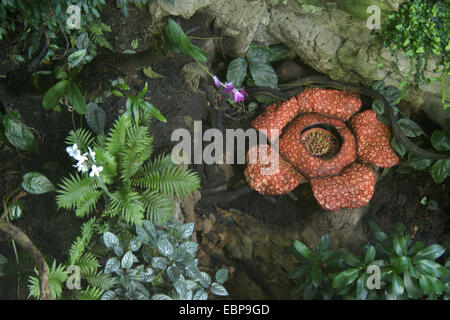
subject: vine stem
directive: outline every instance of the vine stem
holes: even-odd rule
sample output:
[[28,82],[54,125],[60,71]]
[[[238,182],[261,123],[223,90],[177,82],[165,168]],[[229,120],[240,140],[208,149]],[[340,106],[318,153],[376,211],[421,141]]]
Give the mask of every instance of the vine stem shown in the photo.
[[[42,300],[52,300],[52,297],[49,286],[49,273],[48,268],[43,255],[30,239],[21,229],[7,221],[7,215],[9,211],[10,207],[9,205],[5,210],[0,218],[0,231],[5,233],[12,238],[14,242],[18,243],[23,249],[27,251],[32,255],[34,262],[35,266],[38,270],[40,283],[40,292]],[[28,192],[22,191],[17,195],[15,196],[12,202],[14,202],[26,196]]]

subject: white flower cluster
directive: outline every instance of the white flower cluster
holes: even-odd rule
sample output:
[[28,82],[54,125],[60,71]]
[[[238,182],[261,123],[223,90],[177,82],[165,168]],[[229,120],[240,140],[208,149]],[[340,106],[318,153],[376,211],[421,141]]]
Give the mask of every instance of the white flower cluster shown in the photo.
[[[83,172],[88,172],[90,163],[95,163],[95,152],[92,151],[90,147],[88,147],[89,153],[81,154],[81,150],[77,148],[79,147],[75,144],[71,147],[67,147],[66,150],[69,155],[77,161],[77,164],[73,167],[76,167],[78,171]],[[103,166],[96,166],[95,164],[91,164],[91,171],[89,174],[90,177],[99,176],[99,173],[103,170]],[[88,157],[89,154],[89,159]],[[89,160],[90,157],[90,162]]]

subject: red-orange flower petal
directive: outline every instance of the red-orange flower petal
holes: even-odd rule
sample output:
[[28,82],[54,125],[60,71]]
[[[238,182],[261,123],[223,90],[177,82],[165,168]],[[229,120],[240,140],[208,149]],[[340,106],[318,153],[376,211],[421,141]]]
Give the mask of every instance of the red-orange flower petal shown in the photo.
[[386,168],[396,165],[399,161],[398,157],[391,147],[390,142],[390,132],[388,127],[377,119],[377,115],[375,111],[371,110],[367,110],[356,115],[351,121],[351,125],[357,139],[358,153],[359,159],[363,162],[370,163],[377,166]]
[[369,202],[373,195],[375,183],[375,176],[371,169],[362,164],[354,163],[352,165],[344,169],[341,174],[332,177],[318,178],[311,179],[310,182],[314,195],[321,207],[327,210],[334,211],[343,208],[356,208],[364,206]]
[[317,113],[332,116],[344,121],[349,119],[357,112],[361,109],[362,103],[358,95],[347,91],[341,91],[332,89],[312,88],[307,88],[297,96],[297,101],[300,107],[299,111],[303,113]]
[[265,112],[261,115],[251,122],[251,126],[257,130],[266,129],[267,131],[267,137],[270,142],[271,140],[270,129],[279,129],[279,135],[281,135],[283,129],[289,122],[295,118],[299,111],[299,106],[298,106],[296,97],[292,97],[291,99],[284,102],[272,105],[266,108]]
[[[347,127],[345,123],[337,119],[315,114],[306,114],[300,116],[291,124],[283,135],[280,140],[280,153],[286,160],[307,177],[311,178],[316,177],[321,177],[339,174],[343,168],[356,160],[356,145],[355,138]],[[311,154],[302,142],[301,136],[304,129],[317,124],[326,124],[334,127],[342,139],[342,144],[338,153],[330,159],[319,158]]]
[[[253,189],[264,195],[278,195],[285,194],[291,191],[300,184],[307,180],[288,163],[281,158],[269,145],[258,145],[250,148],[247,154],[246,159],[248,164],[244,172],[244,176],[249,186]],[[274,166],[274,164],[270,162],[272,153],[278,159],[278,167]],[[256,163],[249,163],[249,158],[251,152],[254,152]],[[267,173],[263,171],[267,169]]]

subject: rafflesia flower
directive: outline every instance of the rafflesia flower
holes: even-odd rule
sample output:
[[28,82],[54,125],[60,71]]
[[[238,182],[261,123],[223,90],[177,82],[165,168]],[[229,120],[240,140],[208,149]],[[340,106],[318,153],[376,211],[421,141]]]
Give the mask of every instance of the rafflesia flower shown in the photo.
[[[261,169],[268,166],[259,160],[255,163],[247,165],[244,175],[250,187],[264,195],[278,195],[290,192],[301,183],[309,181],[314,195],[321,207],[327,210],[337,210],[341,208],[358,208],[366,205],[372,197],[375,184],[375,175],[369,165],[387,168],[395,165],[400,161],[390,145],[390,132],[387,126],[378,120],[375,112],[371,110],[360,112],[362,103],[358,95],[350,92],[317,88],[307,88],[303,92],[287,101],[268,107],[265,112],[254,120],[251,125],[258,130],[278,129],[280,133],[287,126],[279,141],[280,166],[278,170],[270,174],[261,174]],[[254,146],[249,152],[270,146]],[[273,142],[275,138],[269,135],[268,140]]]

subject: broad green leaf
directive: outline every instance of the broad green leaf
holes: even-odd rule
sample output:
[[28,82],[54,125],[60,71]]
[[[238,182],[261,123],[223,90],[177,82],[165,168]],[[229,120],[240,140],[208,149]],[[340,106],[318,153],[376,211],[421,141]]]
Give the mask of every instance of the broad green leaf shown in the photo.
[[421,297],[422,295],[422,291],[420,286],[417,280],[411,277],[407,271],[405,271],[404,274],[403,283],[404,281],[404,286],[407,292],[409,298],[413,299],[417,299]]
[[227,291],[220,283],[214,282],[213,284],[212,282],[210,289],[213,294],[220,296],[228,296],[228,292]]
[[402,144],[394,137],[392,137],[391,142],[391,146],[398,155],[403,156],[407,153],[407,149],[405,148],[403,144]]
[[200,272],[200,276],[198,280],[199,280],[200,284],[205,288],[208,288],[210,286],[211,282],[211,278],[208,274],[204,272]]
[[428,294],[432,293],[434,291],[433,284],[429,276],[425,275],[421,275],[419,281],[420,286],[425,293]]
[[402,280],[398,274],[394,273],[392,275],[392,293],[397,296],[401,296],[403,294],[404,290],[404,285]]
[[442,183],[449,176],[450,172],[450,159],[440,159],[435,162],[431,168],[431,174],[433,179],[435,183]]
[[170,296],[163,294],[156,294],[151,297],[151,300],[173,300]]
[[350,266],[355,267],[356,267],[360,266],[362,263],[362,261],[357,257],[350,253],[345,253],[344,256],[344,262]]
[[372,245],[368,247],[366,251],[364,263],[366,264],[370,263],[375,259],[376,251],[375,247]]
[[29,172],[23,176],[22,186],[24,190],[31,194],[41,194],[55,190],[55,188],[53,184],[42,174],[38,172]]
[[411,153],[408,154],[408,159],[407,161],[408,165],[417,170],[423,170],[429,167],[433,162],[433,161],[434,160],[421,158],[416,156]]
[[306,300],[312,300],[315,296],[317,292],[317,288],[311,283],[307,283],[303,290],[303,299]]
[[105,292],[104,292],[100,299],[101,300],[118,300],[118,298],[115,292],[110,290],[109,290]]
[[165,123],[167,121],[165,117],[161,114],[160,110],[155,107],[151,104],[146,101],[141,105],[141,106],[145,112],[146,112],[158,120]]
[[[422,250],[418,251],[414,257],[414,259],[423,259],[434,260],[438,258],[446,251],[444,247],[438,244],[433,244]],[[420,241],[419,245],[424,245]]]
[[132,239],[129,244],[129,249],[134,252],[136,252],[141,247],[142,243],[142,242],[137,239]]
[[150,67],[143,68],[143,71],[145,75],[149,78],[153,79],[157,78],[161,78],[165,77],[157,73],[149,66]]
[[62,69],[58,69],[55,73],[55,78],[59,80],[66,79],[68,78],[68,76],[67,72]]
[[424,272],[429,274],[438,278],[446,276],[447,272],[447,269],[438,263],[434,261],[426,259],[421,259],[423,260],[416,261],[418,268]]
[[366,284],[368,276],[366,273],[363,273],[359,278],[356,285],[356,299],[361,300],[366,300],[368,294],[367,283]]
[[227,279],[228,277],[228,270],[223,268],[217,271],[215,275],[216,282],[223,284]]
[[438,151],[449,151],[450,149],[450,139],[444,132],[437,130],[435,131],[434,131],[431,137],[431,141],[433,148],[437,150]]
[[157,243],[157,247],[160,254],[166,257],[171,256],[174,252],[174,247],[166,237],[160,237]]
[[190,241],[188,241],[183,243],[178,247],[181,248],[182,248],[186,250],[186,252],[193,256],[195,256],[195,254],[198,248],[198,244],[194,242]]
[[377,114],[382,115],[384,112],[384,105],[382,101],[380,100],[374,100],[374,102],[372,104],[372,108]]
[[397,234],[394,234],[393,237],[393,247],[394,251],[398,256],[402,256],[406,254],[407,252],[406,246],[402,243],[402,237]]
[[181,28],[173,19],[169,18],[166,27],[166,34],[168,39],[171,43],[173,47],[173,45],[178,49],[191,56],[199,62],[206,63],[207,61],[207,54],[203,51],[197,47],[192,44],[190,40],[185,34]]
[[83,50],[79,50],[73,53],[68,56],[67,60],[69,64],[69,68],[71,69],[77,66],[82,63],[86,55],[87,51],[86,49],[81,49]]
[[274,89],[278,89],[278,78],[276,73],[274,69],[270,65],[260,62],[250,62],[249,66],[250,72],[254,81],[256,86],[265,87],[269,87]]
[[207,300],[208,296],[206,291],[202,288],[201,288],[197,290],[193,296],[193,300]]
[[147,220],[144,220],[141,225],[136,225],[136,233],[139,239],[140,240],[144,243],[148,244],[152,243],[156,240],[157,236],[157,234],[155,228],[151,222]]
[[21,217],[23,213],[23,209],[22,206],[19,201],[14,201],[16,202],[11,203],[9,209],[9,216],[11,220],[15,220],[20,218]]
[[407,270],[409,266],[409,262],[410,262],[409,258],[405,256],[391,256],[389,260],[394,271],[395,272],[399,274]]
[[130,251],[127,251],[123,257],[122,256],[121,264],[122,268],[126,269],[130,269],[132,267],[133,263],[138,262],[138,260],[136,256]]
[[165,258],[161,257],[154,257],[151,263],[154,268],[162,270],[167,266],[168,262],[169,261]]
[[297,240],[294,241],[294,246],[297,251],[304,257],[309,260],[313,260],[313,256],[311,250],[305,245],[301,242]]
[[403,118],[398,121],[398,124],[400,128],[406,136],[411,137],[417,137],[423,134],[423,130],[418,126],[418,124],[411,120],[407,118]]
[[87,111],[85,116],[86,120],[86,121],[91,129],[98,135],[99,135],[103,134],[105,122],[105,111],[94,102],[90,102],[87,106]]
[[117,271],[119,269],[120,265],[120,263],[116,256],[111,258],[107,260],[104,270],[104,273],[109,274],[110,274]]
[[359,272],[360,270],[356,268],[352,268],[339,273],[333,278],[332,285],[333,288],[343,288],[349,286],[357,277],[358,279]]
[[307,265],[303,265],[291,271],[287,274],[287,277],[291,279],[295,279],[299,278],[303,276],[308,267]]
[[257,43],[251,43],[251,44],[246,54],[246,59],[250,62],[256,62],[267,63],[284,59],[289,50],[289,49],[282,45],[276,45],[269,47],[265,45]]
[[311,273],[311,277],[312,283],[314,286],[314,287],[318,288],[322,282],[323,276],[323,275],[319,267],[315,265],[312,268]]
[[[172,265],[167,268],[167,274],[169,281],[171,281],[173,283],[179,282],[181,273],[177,266],[173,265]],[[187,291],[187,288],[186,289]]]
[[400,96],[400,92],[397,87],[392,86],[388,86],[385,88],[384,95],[388,103],[392,106],[396,104],[398,99]]
[[190,238],[193,233],[195,225],[195,224],[191,222],[192,223],[188,223],[184,224],[180,227],[181,237],[185,239]]
[[247,73],[247,62],[242,58],[237,58],[233,60],[232,60],[228,66],[227,75],[226,74],[227,82],[232,82],[236,88],[237,88],[241,87],[242,83],[244,80]]
[[84,97],[83,96],[78,85],[74,82],[72,81],[71,80],[67,86],[66,93],[67,98],[71,104],[75,111],[76,111],[80,114],[84,114],[87,112],[87,108]]
[[89,37],[87,32],[83,32],[77,37],[76,44],[77,49],[80,50],[87,49],[89,46]]
[[375,223],[371,221],[369,221],[369,226],[375,238],[380,242],[385,240],[389,238],[388,237],[387,234],[383,232],[379,226]]
[[19,120],[11,118],[9,115],[5,115],[3,121],[4,129],[4,133],[8,141],[14,146],[20,149],[25,151],[32,152],[36,151],[36,147],[35,138],[30,128],[24,124]]
[[105,246],[109,249],[114,249],[114,248],[119,246],[119,240],[116,235],[108,231],[103,234],[103,239]]

